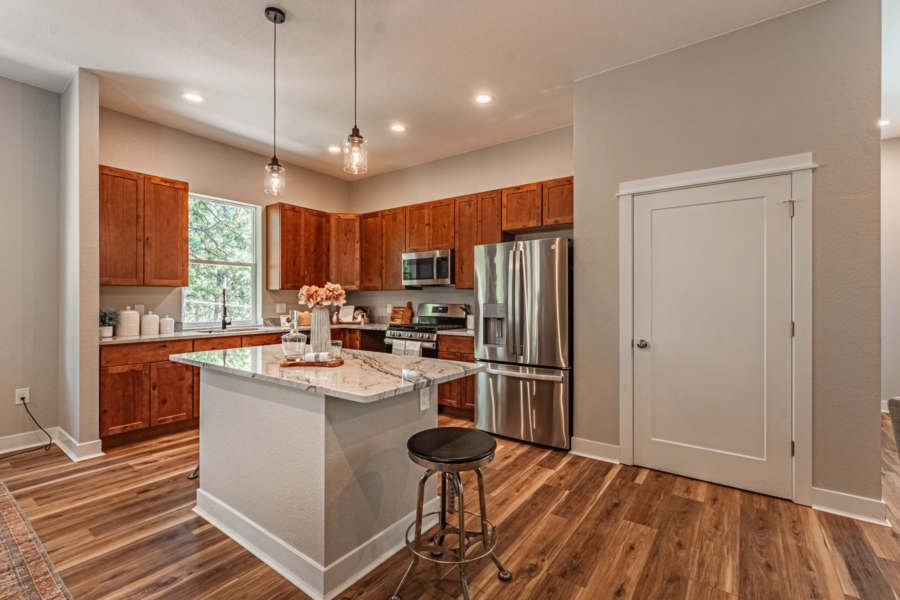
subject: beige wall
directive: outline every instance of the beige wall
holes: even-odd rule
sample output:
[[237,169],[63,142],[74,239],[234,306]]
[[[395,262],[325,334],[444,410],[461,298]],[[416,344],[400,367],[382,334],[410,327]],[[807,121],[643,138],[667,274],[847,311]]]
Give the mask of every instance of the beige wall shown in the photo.
[[576,437],[618,445],[618,312],[618,204],[615,196],[620,182],[812,151],[819,167],[814,176],[814,429],[813,486],[880,500],[879,398],[880,394],[879,133],[876,125],[880,110],[880,2],[876,0],[831,0],[730,34],[576,82],[575,93],[575,230],[578,241],[575,256],[576,367],[578,371],[574,412]]
[[0,437],[35,431],[35,435],[19,440],[19,444],[37,443],[46,439],[34,425],[23,408],[13,403],[13,391],[18,388],[30,388],[30,409],[43,427],[55,427],[57,423],[57,350],[59,342],[59,209],[60,95],[4,78],[0,78],[0,179],[0,205],[4,211],[0,224],[0,303],[0,424]]
[[572,126],[563,128],[389,173],[355,181],[351,185],[350,194],[352,211],[361,213],[468,194],[572,175],[573,161]]
[[[107,109],[100,109],[100,163],[106,165],[189,182],[191,192],[263,206],[275,202],[283,202],[331,212],[349,211],[349,182],[286,163],[287,193],[277,199],[263,192],[264,168],[271,158]],[[101,303],[106,307],[122,309],[127,304],[144,303],[145,309],[168,313],[180,320],[181,302],[179,289],[149,290],[145,288],[118,289],[104,286],[101,293]],[[263,292],[263,316],[274,315],[274,303],[296,303],[296,292]]]
[[881,173],[882,177],[881,218],[882,259],[882,389],[881,398],[885,400],[895,397],[900,397],[900,137],[882,141],[882,154]]

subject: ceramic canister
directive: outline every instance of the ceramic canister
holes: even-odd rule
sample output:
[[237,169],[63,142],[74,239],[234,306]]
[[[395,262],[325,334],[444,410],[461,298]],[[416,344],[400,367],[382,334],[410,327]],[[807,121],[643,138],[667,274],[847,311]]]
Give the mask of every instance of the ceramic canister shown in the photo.
[[167,316],[159,320],[159,333],[163,335],[173,334],[174,330],[175,320],[167,315]]
[[140,335],[159,335],[159,316],[152,313],[152,311],[150,311],[141,317],[140,322]]
[[125,310],[118,312],[119,322],[115,329],[116,336],[123,337],[127,337],[138,336],[140,333],[139,329],[140,325],[140,315],[136,310],[132,310],[129,305]]

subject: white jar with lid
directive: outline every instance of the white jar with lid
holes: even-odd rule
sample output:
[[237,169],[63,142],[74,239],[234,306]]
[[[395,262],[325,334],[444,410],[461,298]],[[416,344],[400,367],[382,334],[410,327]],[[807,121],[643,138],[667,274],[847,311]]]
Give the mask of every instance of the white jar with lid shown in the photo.
[[152,313],[152,311],[148,311],[148,313],[142,316],[140,320],[140,335],[144,336],[149,335],[159,335],[159,316]]
[[167,315],[166,317],[159,319],[159,333],[162,335],[170,335],[174,333],[175,320]]
[[132,310],[128,305],[125,310],[118,312],[119,322],[116,326],[115,335],[121,337],[137,337],[140,333],[140,315],[136,310]]

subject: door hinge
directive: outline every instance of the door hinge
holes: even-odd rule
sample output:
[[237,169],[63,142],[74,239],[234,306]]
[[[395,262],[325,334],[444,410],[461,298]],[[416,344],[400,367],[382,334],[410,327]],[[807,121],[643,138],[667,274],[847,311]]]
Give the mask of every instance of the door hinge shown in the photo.
[[795,335],[795,322],[792,321],[791,324],[791,337],[794,337]]
[[789,204],[790,208],[790,217],[793,218],[795,213],[794,209],[796,200],[792,198],[787,200],[781,201],[781,203],[785,203]]
[[633,349],[634,345],[634,341],[632,338],[631,342],[631,346]]
[[793,440],[791,443],[791,455],[792,457],[795,456],[795,443]]

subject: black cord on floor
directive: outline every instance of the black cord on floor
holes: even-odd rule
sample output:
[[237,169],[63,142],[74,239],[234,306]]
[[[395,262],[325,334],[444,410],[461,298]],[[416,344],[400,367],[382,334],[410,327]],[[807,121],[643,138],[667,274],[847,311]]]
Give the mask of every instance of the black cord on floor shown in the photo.
[[29,416],[38,428],[48,437],[48,441],[46,445],[28,449],[12,454],[0,456],[0,460],[4,461],[10,458],[31,452],[41,449],[48,451],[52,445],[52,437],[39,423],[30,411],[28,407],[28,403],[24,403],[22,404]]

